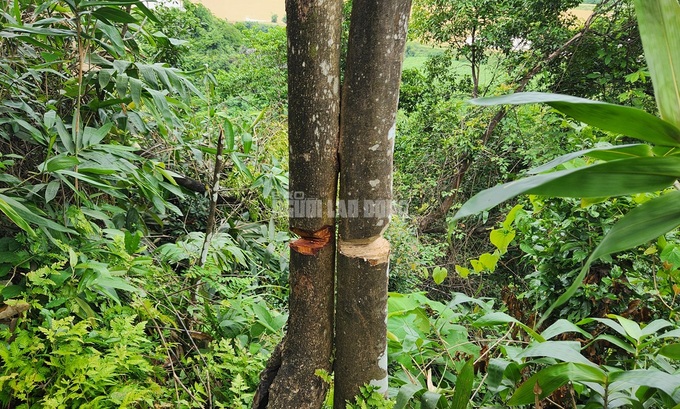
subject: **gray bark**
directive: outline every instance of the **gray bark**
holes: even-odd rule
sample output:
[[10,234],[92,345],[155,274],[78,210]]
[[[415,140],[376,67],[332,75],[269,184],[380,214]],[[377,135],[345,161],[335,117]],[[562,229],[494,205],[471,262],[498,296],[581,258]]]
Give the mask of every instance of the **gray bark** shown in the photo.
[[354,398],[362,385],[370,383],[387,392],[386,321],[389,244],[381,235],[389,223],[392,195],[392,163],[401,68],[411,4],[410,0],[354,0],[352,10],[346,74],[342,98],[340,149],[340,171],[338,267],[338,282],[336,316],[336,351],[334,405],[336,409],[345,408],[345,402]]
[[342,0],[287,0],[289,121],[290,229],[301,237],[291,243],[289,313],[289,318],[280,356],[274,356],[263,377],[272,385],[261,384],[254,407],[276,409],[304,408],[317,409],[321,407],[329,386],[314,373],[319,370],[330,372],[333,342],[335,250],[335,205],[338,167],[337,150],[339,131],[339,64]]

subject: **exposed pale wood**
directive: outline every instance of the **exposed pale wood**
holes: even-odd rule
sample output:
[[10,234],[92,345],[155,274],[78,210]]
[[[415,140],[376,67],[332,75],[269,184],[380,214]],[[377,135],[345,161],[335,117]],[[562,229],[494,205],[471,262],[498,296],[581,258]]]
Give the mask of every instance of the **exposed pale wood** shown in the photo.
[[362,385],[372,383],[385,393],[387,389],[386,324],[389,244],[381,235],[389,223],[392,197],[392,166],[398,96],[404,47],[411,4],[410,0],[353,0],[347,62],[342,100],[340,150],[339,239],[336,310],[336,351],[334,391],[334,409],[344,409],[347,400],[352,400],[359,392]]

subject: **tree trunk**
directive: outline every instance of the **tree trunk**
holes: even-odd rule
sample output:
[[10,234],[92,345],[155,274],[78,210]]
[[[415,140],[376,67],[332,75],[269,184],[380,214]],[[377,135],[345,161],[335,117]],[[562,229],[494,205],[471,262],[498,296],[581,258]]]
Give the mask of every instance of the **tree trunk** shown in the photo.
[[328,385],[314,373],[319,369],[330,372],[333,340],[335,249],[335,203],[337,190],[339,118],[339,68],[342,0],[287,0],[289,124],[290,213],[290,229],[301,237],[291,243],[289,313],[287,332],[278,356],[274,355],[264,377],[272,386],[261,383],[253,407],[276,409],[304,408],[317,409],[322,406]]
[[382,235],[389,222],[392,196],[392,163],[401,68],[411,0],[353,0],[346,72],[342,96],[340,155],[340,191],[338,261],[338,281],[336,316],[336,348],[334,408],[345,408],[345,402],[358,394],[361,386],[368,383],[378,386],[385,393],[387,389],[386,323],[389,245]]

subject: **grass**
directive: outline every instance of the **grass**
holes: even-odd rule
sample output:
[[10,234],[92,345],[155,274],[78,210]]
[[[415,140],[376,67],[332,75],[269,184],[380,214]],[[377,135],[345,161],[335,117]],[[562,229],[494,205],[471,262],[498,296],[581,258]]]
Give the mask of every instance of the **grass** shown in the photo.
[[445,49],[440,47],[430,46],[413,41],[408,41],[406,47],[405,56],[403,65],[403,69],[422,68],[422,67],[429,57],[443,53]]

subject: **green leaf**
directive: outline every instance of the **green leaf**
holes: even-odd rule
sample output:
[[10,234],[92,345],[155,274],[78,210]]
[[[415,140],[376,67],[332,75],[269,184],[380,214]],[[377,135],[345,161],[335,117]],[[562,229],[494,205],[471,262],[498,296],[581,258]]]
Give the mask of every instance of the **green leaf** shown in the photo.
[[72,168],[80,163],[77,157],[73,156],[68,156],[64,154],[60,154],[48,160],[45,164],[45,171],[50,172],[55,172],[60,170]]
[[60,188],[60,184],[58,180],[54,180],[47,184],[47,186],[45,192],[45,203],[48,203],[53,200],[56,196]]
[[680,343],[673,343],[675,344],[670,344],[663,347],[658,351],[658,354],[666,357],[671,359],[680,360]]
[[434,281],[437,285],[441,284],[446,278],[448,274],[448,272],[446,268],[440,267],[435,267],[432,273],[432,277]]
[[0,194],[0,199],[7,203],[19,216],[28,222],[38,226],[47,228],[53,230],[62,232],[75,233],[74,231],[56,223],[37,214],[18,201],[11,197]]
[[559,319],[543,331],[541,335],[547,340],[559,335],[570,332],[575,332],[580,334],[587,338],[592,338],[592,335],[578,326],[569,321],[565,319]]
[[610,375],[610,392],[645,386],[658,389],[663,391],[670,396],[677,402],[680,401],[680,376],[670,374],[652,369],[639,369],[626,371],[615,372]]
[[423,390],[422,386],[411,384],[403,384],[399,389],[396,399],[396,403],[393,409],[405,409],[415,394]]
[[502,229],[493,229],[490,234],[490,242],[502,253],[506,253],[509,245],[515,237],[516,233],[514,230]]
[[123,23],[121,24],[130,23],[136,23],[137,19],[128,13],[118,8],[108,7],[101,7],[92,11],[92,15],[109,23]]
[[455,220],[486,210],[514,197],[521,194],[532,194],[559,197],[594,197],[622,195],[660,190],[670,186],[680,175],[680,157],[638,157],[607,162],[581,168],[570,169],[532,176],[497,186],[478,193],[464,204],[454,217]]
[[474,378],[474,359],[470,358],[460,371],[455,386],[454,394],[451,400],[450,409],[466,409],[470,402]]
[[469,276],[470,272],[470,271],[468,268],[460,266],[461,265],[455,265],[455,269],[461,278],[466,278]]
[[243,145],[243,153],[247,155],[250,151],[252,146],[253,140],[253,136],[249,133],[243,133],[241,137]]
[[629,249],[655,239],[680,225],[680,191],[673,191],[639,205],[624,216],[611,228],[591,256],[593,260],[612,253]]
[[625,331],[627,336],[639,342],[643,335],[639,325],[634,321],[627,319],[627,318],[615,315],[607,315],[612,316],[617,319],[622,327]]
[[224,137],[225,135],[226,148],[228,152],[233,152],[235,144],[235,135],[233,125],[229,119],[225,118],[223,123]]
[[594,341],[606,341],[617,346],[618,347],[630,354],[633,355],[635,354],[635,348],[621,339],[611,335],[603,334],[596,337]]
[[83,148],[98,144],[108,135],[113,126],[113,123],[109,122],[100,127],[96,129],[97,128],[86,127],[84,128],[82,144]]
[[[580,121],[604,130],[625,135],[658,145],[675,146],[680,146],[680,129],[676,126],[642,110],[634,108],[605,103],[566,95],[535,92],[525,92],[496,97],[483,98],[472,100],[474,104],[483,105],[545,103],[562,112]],[[642,1],[653,3],[647,0],[637,0]],[[670,2],[675,0],[663,0]]]
[[[100,45],[116,57],[120,57],[125,55],[125,45],[119,31],[115,26],[107,24],[102,20],[98,20],[95,24],[98,29],[103,33],[102,39],[98,41]],[[104,38],[108,39],[109,42],[104,41]]]
[[31,228],[28,222],[23,218],[5,201],[0,198],[0,212],[4,213],[10,220],[20,228],[28,233],[31,237],[35,237],[36,235],[35,231]]
[[443,407],[446,402],[446,398],[439,393],[430,391],[425,391],[421,397],[422,409],[435,409]]
[[599,384],[604,384],[607,379],[606,375],[601,369],[585,364],[569,362],[553,365],[542,370],[532,376],[515,391],[508,403],[509,406],[526,405],[533,404],[535,400],[535,395],[534,391],[537,383],[540,390],[539,399],[543,399],[548,396],[557,389],[569,382],[593,382]]
[[490,272],[494,272],[496,268],[498,261],[501,257],[497,254],[485,253],[479,256],[479,262],[483,265],[485,269],[489,270]]
[[545,342],[544,338],[530,327],[522,323],[516,319],[502,312],[494,312],[485,315],[477,319],[472,325],[476,327],[480,327],[493,326],[501,324],[508,324],[513,323],[519,326],[523,329],[535,340],[541,342]]
[[597,367],[597,366],[579,353],[581,346],[578,341],[547,341],[543,342],[532,343],[521,352],[516,358],[545,357],[549,357],[560,361],[580,363]]
[[680,127],[680,4],[675,0],[634,0],[635,8],[645,55],[654,87],[657,104],[662,118]]
[[658,319],[651,322],[642,328],[641,333],[643,337],[656,333],[660,330],[674,325],[666,320],[662,319]]
[[563,155],[535,168],[530,169],[527,174],[539,174],[550,170],[562,164],[582,156],[587,156],[605,160],[623,159],[629,157],[653,156],[651,146],[647,144],[628,144],[630,145],[612,146],[607,146],[581,150]]

